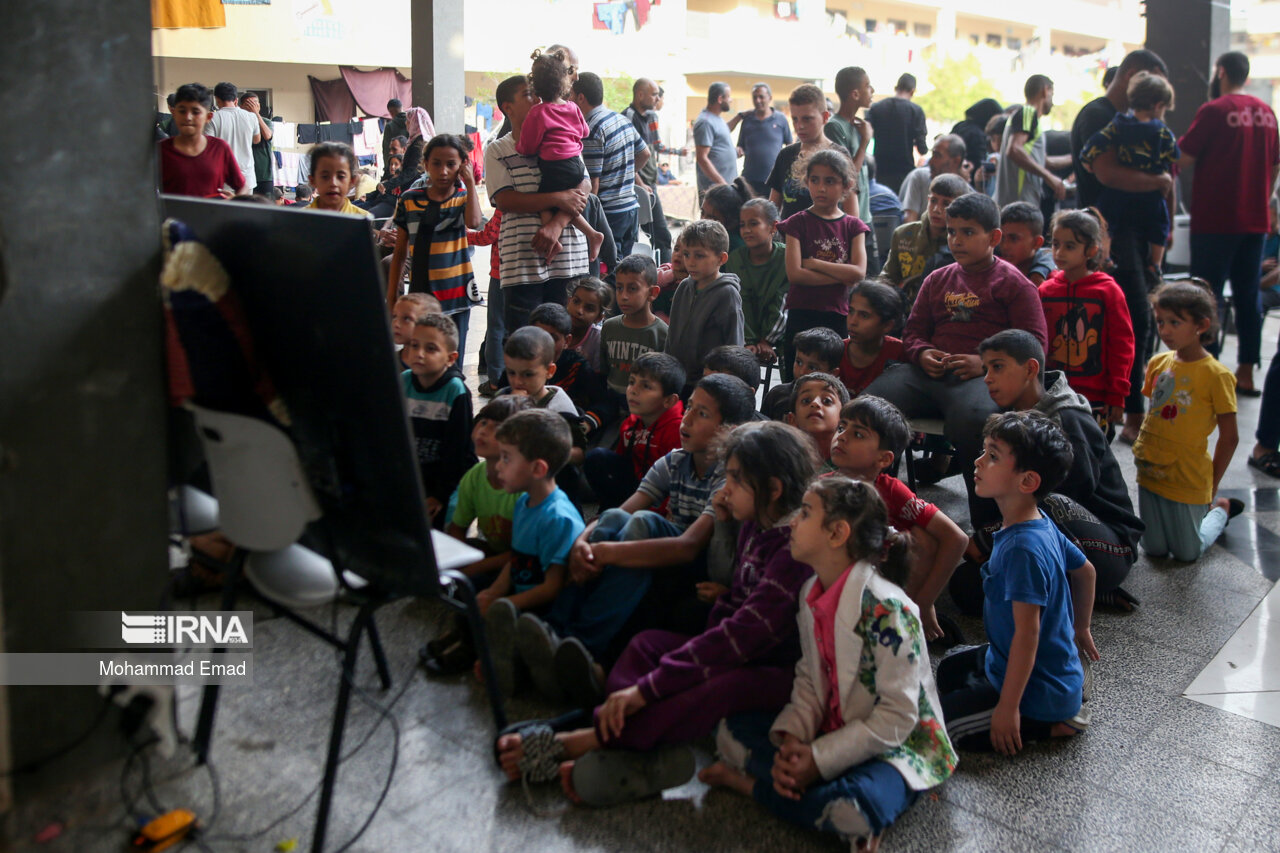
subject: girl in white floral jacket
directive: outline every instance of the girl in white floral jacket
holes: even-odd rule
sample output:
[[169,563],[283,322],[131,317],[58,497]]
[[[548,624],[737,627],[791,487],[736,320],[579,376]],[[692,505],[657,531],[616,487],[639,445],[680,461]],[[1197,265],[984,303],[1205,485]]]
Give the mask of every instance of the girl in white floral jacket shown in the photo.
[[791,527],[791,556],[814,567],[816,575],[802,590],[798,620],[804,658],[797,665],[790,703],[776,716],[756,713],[731,716],[722,722],[716,739],[721,760],[703,771],[701,780],[750,795],[783,818],[858,842],[860,849],[875,850],[882,832],[917,799],[919,793],[943,782],[954,770],[958,759],[946,732],[916,606],[891,578],[905,577],[906,538],[889,527],[885,506],[872,486],[837,475],[813,482]]

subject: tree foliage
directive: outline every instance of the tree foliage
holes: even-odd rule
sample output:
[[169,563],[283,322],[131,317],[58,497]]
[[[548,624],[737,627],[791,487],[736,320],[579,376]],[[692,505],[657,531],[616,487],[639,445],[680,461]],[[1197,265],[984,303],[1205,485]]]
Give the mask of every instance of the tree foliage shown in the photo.
[[995,84],[984,75],[978,58],[969,52],[961,56],[942,57],[929,62],[928,80],[933,90],[914,98],[929,118],[944,125],[950,125],[963,119],[966,109],[982,98],[994,96],[997,91]]

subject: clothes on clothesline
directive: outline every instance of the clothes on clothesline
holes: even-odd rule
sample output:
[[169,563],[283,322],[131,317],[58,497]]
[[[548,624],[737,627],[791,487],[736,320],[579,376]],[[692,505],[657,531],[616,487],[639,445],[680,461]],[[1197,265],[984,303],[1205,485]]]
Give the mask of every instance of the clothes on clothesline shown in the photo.
[[301,144],[312,144],[331,141],[343,142],[349,145],[353,143],[355,135],[364,131],[364,126],[361,121],[332,124],[298,124],[297,129],[297,142]]
[[273,121],[273,134],[272,141],[275,148],[293,148],[297,146],[297,124],[293,122]]

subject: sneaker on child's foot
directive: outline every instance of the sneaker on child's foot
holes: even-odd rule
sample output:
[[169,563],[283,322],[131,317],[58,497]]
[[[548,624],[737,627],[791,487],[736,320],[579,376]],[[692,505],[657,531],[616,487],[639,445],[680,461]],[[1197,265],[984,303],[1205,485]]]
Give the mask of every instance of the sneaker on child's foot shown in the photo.
[[516,635],[518,615],[517,607],[505,598],[499,598],[491,604],[485,617],[485,627],[496,680],[499,690],[504,697],[509,697],[515,693],[516,671]]

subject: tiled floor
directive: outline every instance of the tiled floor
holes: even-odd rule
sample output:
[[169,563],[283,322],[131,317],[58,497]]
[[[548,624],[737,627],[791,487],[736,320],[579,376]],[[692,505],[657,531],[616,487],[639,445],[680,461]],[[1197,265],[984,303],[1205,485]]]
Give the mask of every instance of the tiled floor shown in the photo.
[[[1273,584],[1280,572],[1280,485],[1243,464],[1259,402],[1241,400],[1242,445],[1223,482],[1229,494],[1245,499],[1248,509],[1199,563],[1187,565],[1142,557],[1124,586],[1143,602],[1134,614],[1097,612],[1093,631],[1104,660],[1095,666],[1094,724],[1084,737],[1032,747],[1015,759],[964,754],[956,776],[916,804],[886,836],[886,850],[958,850],[1243,851],[1280,849],[1280,720],[1275,703],[1280,663],[1280,601]],[[354,851],[762,851],[842,849],[832,839],[781,823],[747,800],[693,782],[659,799],[599,812],[567,807],[552,786],[533,789],[531,810],[520,786],[505,785],[491,758],[492,725],[483,692],[467,677],[429,682],[414,666],[417,645],[437,632],[447,613],[437,602],[409,601],[385,609],[378,618],[395,681],[390,693],[380,693],[367,655],[357,677],[369,702],[392,703],[400,740],[367,703],[356,700],[348,726],[347,749],[364,744],[342,764],[328,850],[340,847],[371,815],[396,755],[395,772],[385,801]],[[217,814],[209,774],[184,754],[151,761],[155,803],[139,795],[140,767],[123,774],[125,795],[138,803],[130,813],[122,806],[120,761],[78,779],[53,782],[38,796],[24,798],[5,823],[12,850],[116,851],[133,817],[177,806],[191,807],[210,825],[204,844],[211,850],[268,851],[292,838],[308,845],[339,667],[332,651],[259,606],[254,687],[225,690],[212,755],[218,781]],[[966,515],[958,479],[921,490],[955,518]],[[512,719],[545,715],[555,710],[526,695],[510,703]],[[484,312],[474,310],[467,371],[472,387]],[[51,844],[35,845],[31,837],[52,820],[63,821],[67,831]],[[1134,481],[1131,452],[1115,445],[1129,483]],[[971,641],[982,638],[979,622],[960,618]],[[182,702],[183,727],[193,724],[194,702]],[[1266,351],[1273,352],[1278,325],[1268,323]],[[711,760],[704,743],[698,761]]]

